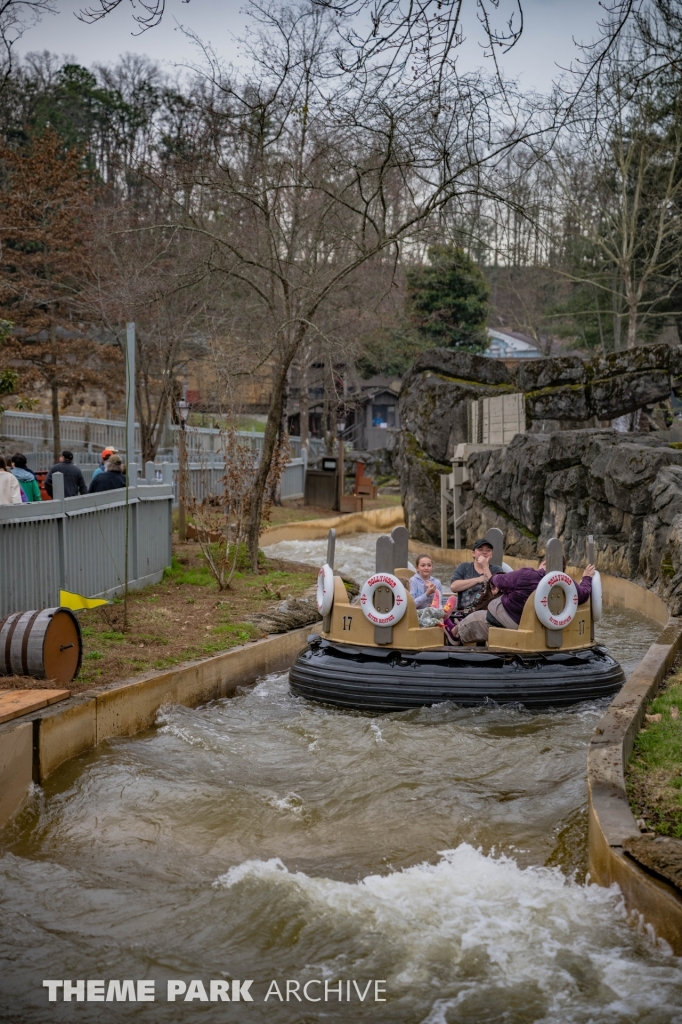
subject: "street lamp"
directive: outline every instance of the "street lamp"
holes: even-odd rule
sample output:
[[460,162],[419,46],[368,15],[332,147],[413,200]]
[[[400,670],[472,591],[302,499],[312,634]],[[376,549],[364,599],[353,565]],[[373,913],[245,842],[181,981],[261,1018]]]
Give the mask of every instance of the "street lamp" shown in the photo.
[[184,398],[177,402],[177,410],[180,422],[179,453],[178,498],[178,529],[179,541],[184,542],[186,538],[186,510],[187,488],[187,456],[185,426],[190,407]]

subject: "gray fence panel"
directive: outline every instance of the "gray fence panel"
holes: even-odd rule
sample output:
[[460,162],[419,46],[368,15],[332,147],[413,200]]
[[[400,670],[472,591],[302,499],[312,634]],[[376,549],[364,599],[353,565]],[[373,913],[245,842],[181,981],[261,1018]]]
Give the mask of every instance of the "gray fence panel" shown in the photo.
[[[94,420],[86,417],[60,416],[60,434],[62,447],[93,445],[98,451],[111,444],[124,453],[126,445],[125,421]],[[9,410],[0,416],[0,437],[24,442],[24,446],[48,446],[52,444],[53,433],[51,418],[42,414]],[[185,433],[188,452],[219,452],[221,445],[219,428],[207,428],[187,427]],[[262,450],[264,434],[259,431],[237,431],[237,436],[255,451]],[[300,458],[301,450],[300,437],[292,436],[289,439],[291,458]],[[310,449],[313,454],[321,454],[324,449],[324,442],[319,439],[310,439]],[[172,444],[177,447],[180,427],[174,424],[169,427]],[[136,453],[140,451],[140,428],[136,423],[135,436]],[[37,471],[48,469],[52,462],[30,466]],[[50,451],[34,453],[45,457],[46,461],[52,458]],[[75,452],[77,463],[82,461]]]
[[[86,512],[67,515],[64,527],[65,537],[65,589],[87,596],[112,591],[125,585],[125,505],[112,507],[95,507]],[[130,505],[130,518],[132,523],[135,505]]]
[[37,521],[21,520],[0,523],[0,618],[14,611],[35,610],[58,605],[60,582],[58,523],[56,517]]
[[167,522],[169,511],[168,499],[162,501],[144,500],[137,505],[137,576],[141,579],[158,572],[159,566],[165,567],[171,563],[171,532]]
[[[113,594],[122,590],[125,582],[125,491],[120,490],[56,501],[0,507],[0,617],[12,612],[54,606],[58,601],[60,587],[90,597]],[[169,485],[154,484],[129,488],[129,585],[134,588],[158,579],[171,558],[172,491]]]
[[280,492],[282,499],[300,499],[304,498],[306,465],[305,460],[301,459],[296,459],[286,465],[282,474]]
[[[224,472],[224,463],[216,461],[208,464],[190,462],[188,466],[189,488],[190,495],[195,499],[200,501],[209,496],[218,494],[221,489],[221,483]],[[304,498],[306,462],[304,459],[294,459],[285,465],[282,475],[280,487],[281,498],[290,500]],[[174,505],[177,506],[178,498],[178,463],[171,463],[173,478]]]

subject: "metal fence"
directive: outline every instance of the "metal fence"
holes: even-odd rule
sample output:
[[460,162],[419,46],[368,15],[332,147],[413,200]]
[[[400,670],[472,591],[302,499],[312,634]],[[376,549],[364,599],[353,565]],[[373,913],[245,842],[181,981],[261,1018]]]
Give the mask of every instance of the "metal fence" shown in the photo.
[[49,502],[0,506],[0,617],[15,611],[50,607],[59,604],[59,590],[63,589],[89,596],[112,596],[125,588],[125,542],[127,513],[129,541],[128,562],[129,586],[136,589],[159,581],[171,561],[172,489],[170,483],[140,483],[128,489],[128,507],[126,511],[126,493],[123,489],[63,499],[63,477],[55,473],[54,482],[55,499]]
[[[112,446],[123,452],[126,446],[125,421],[114,421],[71,416],[60,416],[60,431],[62,447],[74,449],[77,463],[83,464],[82,455],[91,455],[96,460],[100,451],[107,446]],[[50,468],[46,461],[52,458],[50,451],[40,451],[41,447],[49,449],[53,440],[53,426],[51,417],[42,414],[11,410],[4,412],[0,418],[0,437],[19,442],[24,449],[32,449],[34,454],[47,463],[31,467],[38,471]],[[220,428],[187,427],[185,431],[188,452],[219,453],[221,445]],[[177,461],[179,425],[167,425],[160,451],[171,461]],[[236,431],[237,435],[255,451],[261,451],[264,433],[256,431]],[[292,459],[301,456],[301,437],[291,436],[289,440]],[[323,453],[324,443],[321,439],[310,439],[310,451],[315,457]],[[141,443],[139,424],[135,424],[135,452],[139,456]],[[76,451],[80,448],[93,448],[97,451]],[[141,458],[135,460],[140,465]]]
[[[188,463],[188,471],[189,491],[192,497],[199,501],[220,491],[222,478],[225,471],[224,463],[216,458],[215,460]],[[306,458],[291,459],[284,467],[280,483],[280,495],[282,500],[290,500],[303,499],[305,490],[305,476],[307,465]],[[147,481],[160,480],[163,466],[168,466],[172,473],[174,500],[176,507],[178,499],[178,463],[150,463],[146,464],[145,472]],[[85,477],[88,470],[81,466]],[[95,469],[89,470],[90,476]]]

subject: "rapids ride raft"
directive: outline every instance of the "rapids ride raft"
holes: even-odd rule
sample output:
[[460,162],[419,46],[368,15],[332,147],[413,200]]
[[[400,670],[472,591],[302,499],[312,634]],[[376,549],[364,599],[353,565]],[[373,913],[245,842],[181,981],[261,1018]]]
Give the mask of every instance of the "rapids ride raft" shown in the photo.
[[[601,616],[601,585],[596,574],[592,598],[579,606],[575,584],[563,571],[563,554],[560,542],[554,538],[547,546],[548,571],[542,587],[527,599],[518,630],[490,627],[488,645],[444,646],[441,627],[420,627],[414,601],[405,586],[413,572],[407,561],[407,530],[399,526],[391,536],[377,539],[377,571],[363,586],[359,604],[351,604],[341,577],[333,575],[334,537],[330,530],[327,561],[320,571],[317,604],[323,617],[323,632],[312,635],[288,674],[292,693],[325,704],[374,712],[400,711],[447,701],[466,706],[488,703],[521,704],[530,709],[557,707],[615,695],[625,680],[623,669],[594,638],[594,622]],[[496,550],[492,558],[501,565],[501,531],[491,529],[488,536]]]

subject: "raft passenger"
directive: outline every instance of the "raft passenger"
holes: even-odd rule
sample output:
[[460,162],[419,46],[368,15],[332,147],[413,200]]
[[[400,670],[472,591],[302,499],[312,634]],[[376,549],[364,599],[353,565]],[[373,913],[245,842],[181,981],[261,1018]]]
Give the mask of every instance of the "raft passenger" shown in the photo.
[[416,573],[410,578],[410,593],[414,599],[417,610],[424,609],[432,604],[434,594],[438,590],[440,597],[439,605],[442,605],[442,584],[440,580],[432,576],[433,564],[430,556],[422,554],[417,557],[416,563]]
[[[486,610],[473,612],[459,625],[458,634],[460,641],[464,643],[487,641],[490,626],[518,630],[525,603],[546,573],[546,561],[544,557],[539,565],[538,569],[524,568],[507,573],[494,574],[490,584],[500,592],[500,596],[493,599]],[[576,584],[579,604],[583,604],[591,595],[592,578],[597,570],[591,563],[585,568],[580,584]]]
[[461,563],[455,569],[451,578],[450,589],[452,593],[457,595],[457,611],[468,615],[472,610],[485,595],[493,575],[504,572],[501,566],[489,564],[493,554],[493,546],[487,539],[483,538],[476,541],[473,546],[473,561]]

